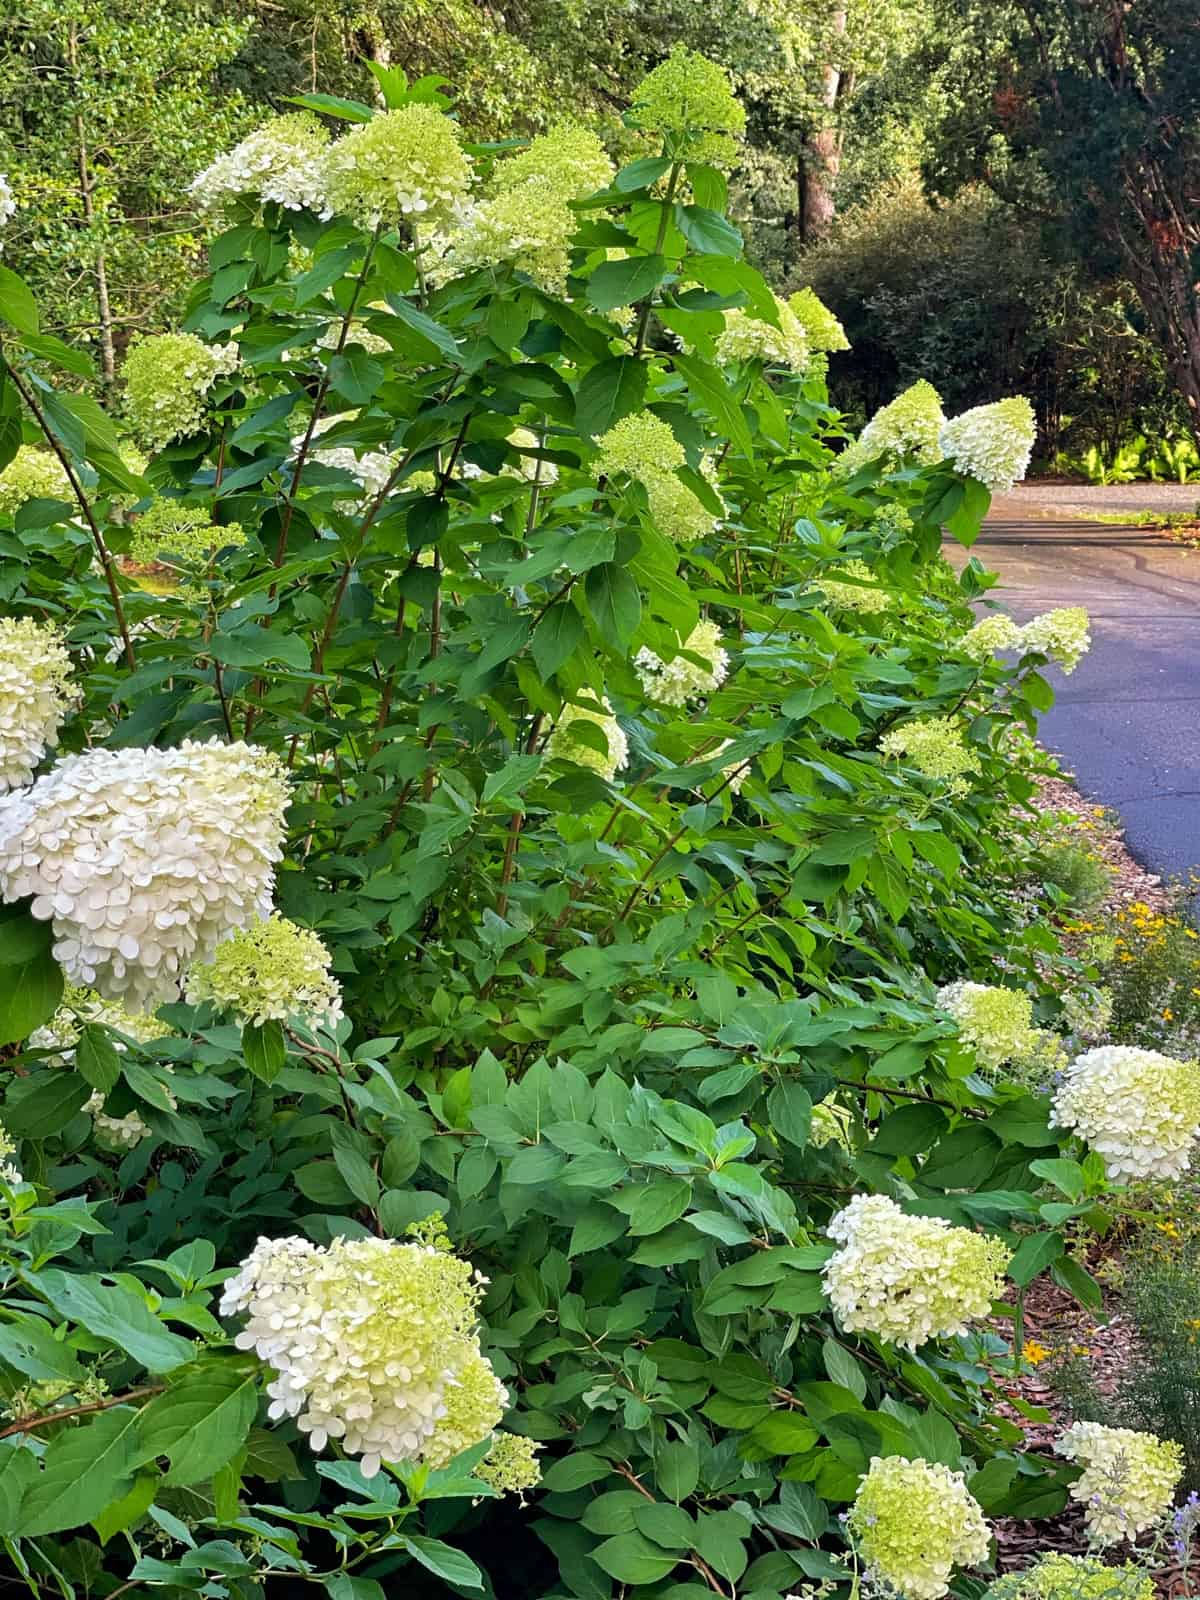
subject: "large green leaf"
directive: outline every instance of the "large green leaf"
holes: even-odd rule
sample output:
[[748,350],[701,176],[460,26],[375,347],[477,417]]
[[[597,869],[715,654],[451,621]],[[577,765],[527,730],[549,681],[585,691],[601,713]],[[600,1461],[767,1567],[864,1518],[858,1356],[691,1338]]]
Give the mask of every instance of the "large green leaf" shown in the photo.
[[107,1283],[97,1276],[47,1267],[29,1277],[29,1282],[64,1317],[82,1324],[89,1332],[122,1350],[152,1373],[166,1373],[192,1359],[194,1352],[192,1344],[165,1329],[140,1296],[120,1285]]
[[258,1368],[243,1362],[205,1363],[186,1373],[141,1411],[138,1428],[138,1465],[165,1455],[170,1463],[164,1482],[180,1487],[209,1480],[244,1445],[257,1411],[259,1388]]
[[75,1427],[59,1424],[44,1455],[41,1474],[28,1486],[21,1503],[18,1528],[11,1530],[29,1538],[73,1528],[97,1518],[113,1500],[118,1500],[131,1489],[137,1462],[136,1442],[139,1413],[135,1406],[117,1406]]

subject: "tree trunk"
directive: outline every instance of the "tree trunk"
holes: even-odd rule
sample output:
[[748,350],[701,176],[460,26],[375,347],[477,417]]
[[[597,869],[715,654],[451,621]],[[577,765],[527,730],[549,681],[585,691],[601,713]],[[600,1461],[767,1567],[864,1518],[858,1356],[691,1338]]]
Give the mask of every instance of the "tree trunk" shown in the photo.
[[[839,97],[846,89],[841,69],[830,61],[822,70],[819,120],[806,139],[798,170],[799,220],[801,240],[807,244],[821,238],[832,224],[836,211],[833,189],[840,170],[842,138],[834,113]],[[846,32],[847,12],[843,6],[833,14],[832,27],[835,39]]]
[[1127,192],[1141,235],[1132,239],[1126,229],[1117,228],[1129,275],[1163,352],[1173,381],[1185,404],[1188,426],[1200,449],[1200,301],[1192,255],[1200,245],[1200,232],[1191,220],[1188,207],[1170,189],[1160,173],[1143,169],[1127,175]]
[[[94,263],[102,381],[107,389],[114,383],[116,374],[115,345],[105,252],[97,246]],[[93,182],[82,112],[77,110],[73,118],[76,141],[76,157],[83,218],[90,235],[94,227],[95,213],[93,198]],[[72,70],[74,93],[79,96],[78,69],[78,39],[76,25],[71,23],[68,35],[68,59]]]

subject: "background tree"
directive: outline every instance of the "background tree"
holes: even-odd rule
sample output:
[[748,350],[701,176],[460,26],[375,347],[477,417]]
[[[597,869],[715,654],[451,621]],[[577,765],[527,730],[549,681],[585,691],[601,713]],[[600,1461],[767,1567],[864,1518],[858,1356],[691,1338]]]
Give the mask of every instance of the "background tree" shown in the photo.
[[955,193],[967,182],[981,179],[1043,229],[1047,237],[1104,276],[1120,272],[1128,278],[1185,404],[1192,432],[1200,439],[1200,305],[1196,290],[1200,227],[1195,198],[1200,189],[1200,13],[1196,0],[1144,0],[1132,7],[1105,0],[1013,0],[937,0],[940,27],[927,55],[939,76],[942,91],[925,169],[931,183],[940,193]]
[[28,274],[46,306],[48,326],[95,345],[102,380],[111,383],[119,354],[131,332],[158,324],[164,308],[198,270],[204,246],[185,192],[186,180],[246,125],[248,109],[240,94],[219,90],[215,70],[234,58],[248,36],[247,25],[219,17],[206,5],[129,0],[24,0],[0,26],[0,67],[8,87],[0,114],[0,157],[19,208],[6,234],[5,258],[12,267]]

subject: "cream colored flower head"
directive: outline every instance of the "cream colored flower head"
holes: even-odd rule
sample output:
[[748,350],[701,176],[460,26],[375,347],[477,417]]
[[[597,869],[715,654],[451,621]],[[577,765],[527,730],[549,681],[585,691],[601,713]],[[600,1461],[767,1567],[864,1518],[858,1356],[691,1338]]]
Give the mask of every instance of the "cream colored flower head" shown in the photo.
[[48,748],[56,744],[61,726],[79,697],[71,681],[72,665],[60,632],[54,627],[32,618],[0,618],[0,791],[30,783]]
[[1063,1431],[1054,1446],[1057,1453],[1082,1464],[1083,1473],[1070,1488],[1071,1497],[1084,1504],[1089,1539],[1103,1548],[1125,1539],[1131,1540],[1158,1521],[1170,1508],[1175,1489],[1183,1474],[1184,1460],[1181,1446],[1151,1433],[1078,1421]]
[[13,518],[24,504],[33,499],[49,499],[74,503],[75,497],[68,477],[58,458],[51,451],[28,445],[20,445],[12,460],[0,473],[0,514]]
[[951,1015],[957,1024],[960,1038],[974,1050],[980,1066],[991,1071],[1026,1057],[1034,1047],[1037,1035],[1033,1022],[1032,999],[1027,993],[1016,989],[967,981],[958,981],[938,989],[936,999],[937,1006]]
[[287,777],[277,757],[261,748],[190,740],[173,749],[94,749],[62,760],[29,788],[0,797],[0,897],[9,902],[31,898],[33,916],[52,923],[53,953],[69,981],[139,1013],[179,997],[183,974],[192,963],[209,959],[219,943],[237,929],[270,913],[275,867],[282,854],[283,818],[288,799]]
[[847,1332],[866,1331],[911,1350],[932,1339],[965,1333],[969,1322],[988,1316],[1010,1255],[1001,1240],[952,1225],[943,1218],[908,1216],[886,1195],[857,1195],[831,1220],[827,1232],[841,1246],[823,1267],[826,1289],[837,1320]]
[[[722,644],[722,636],[716,624],[703,618],[683,643],[680,652],[669,662],[665,662],[645,646],[639,650],[633,661],[647,699],[662,705],[681,708],[714,692],[727,677],[729,656]],[[689,660],[691,656],[700,657],[699,661]]]
[[940,432],[939,442],[942,453],[960,473],[976,478],[994,494],[1007,492],[1026,475],[1036,436],[1036,423],[1031,403],[1025,397],[1013,397],[995,403],[974,408],[945,423]]
[[920,380],[874,414],[862,431],[858,439],[844,450],[835,462],[835,471],[844,476],[881,457],[901,459],[910,455],[923,464],[933,464],[941,459],[942,451],[939,439],[945,420],[938,391],[925,380]]
[[223,1316],[244,1314],[247,1321],[235,1340],[239,1348],[253,1351],[277,1374],[268,1385],[269,1418],[294,1417],[315,1452],[323,1451],[332,1439],[347,1454],[358,1457],[364,1477],[375,1477],[383,1463],[423,1460],[440,1465],[490,1435],[508,1399],[479,1350],[475,1326],[483,1284],[467,1262],[432,1244],[337,1238],[325,1249],[297,1237],[262,1239],[225,1286],[219,1309]]
[[1143,1179],[1177,1179],[1188,1169],[1200,1134],[1200,1066],[1194,1061],[1181,1061],[1152,1050],[1133,1046],[1109,1045],[1088,1050],[1072,1060],[1054,1096],[1054,1117],[1058,1126],[1073,1129],[1102,1157],[1108,1177],[1116,1182]]
[[947,782],[956,793],[965,791],[967,775],[981,771],[980,755],[966,745],[962,728],[954,719],[931,717],[907,722],[885,734],[880,741],[879,750],[886,756],[902,758],[926,777]]
[[325,165],[330,143],[328,131],[312,112],[298,111],[273,118],[216,160],[193,180],[189,191],[200,210],[215,210],[238,198],[248,197],[263,203],[273,202],[289,210],[309,209],[322,219],[331,215],[326,196]]
[[1007,614],[997,612],[988,615],[975,624],[959,641],[958,649],[972,660],[979,662],[990,660],[997,653],[1019,647],[1022,642],[1022,630]]
[[777,326],[737,307],[724,314],[724,328],[716,341],[716,357],[724,365],[750,360],[760,360],[765,366],[803,373],[809,364],[810,346],[805,328],[788,303],[776,298]]
[[[851,558],[827,575],[821,574],[815,582],[830,604],[841,610],[866,614],[879,614],[891,609],[891,595],[881,588],[875,575],[861,558]],[[844,577],[857,581],[845,582],[832,574],[840,572]]]
[[1090,648],[1091,643],[1089,614],[1084,607],[1065,607],[1051,610],[1034,618],[1020,630],[1018,643],[1023,652],[1043,654],[1054,661],[1067,676],[1073,671]]

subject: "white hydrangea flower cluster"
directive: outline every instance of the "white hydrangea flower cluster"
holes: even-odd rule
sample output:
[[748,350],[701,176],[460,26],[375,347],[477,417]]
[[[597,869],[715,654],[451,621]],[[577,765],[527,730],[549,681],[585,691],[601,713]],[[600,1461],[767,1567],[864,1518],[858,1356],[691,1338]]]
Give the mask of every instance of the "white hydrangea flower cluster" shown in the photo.
[[[91,1024],[103,1026],[137,1042],[148,1042],[171,1033],[171,1026],[151,1014],[133,1014],[117,1003],[107,1001],[90,989],[68,984],[65,990],[62,1003],[48,1023],[37,1029],[28,1038],[30,1048],[57,1052],[46,1058],[50,1065],[67,1066],[73,1064],[76,1046],[85,1026]],[[118,1053],[124,1053],[126,1048],[119,1038],[111,1041]]]
[[852,558],[834,570],[855,581],[849,583],[831,575],[822,575],[815,581],[830,604],[840,609],[867,615],[883,613],[891,607],[891,597],[885,590],[880,588],[873,573],[867,563],[859,558]]
[[77,698],[70,681],[72,664],[58,629],[32,618],[0,618],[0,792],[32,781],[35,769],[48,747],[56,743],[61,725]]
[[979,1066],[993,1071],[1028,1055],[1035,1045],[1038,1031],[1033,1024],[1032,999],[1027,993],[1007,987],[987,985],[963,980],[938,988],[936,1004],[954,1018],[961,1039],[974,1049]]
[[1009,1252],[1000,1240],[952,1225],[944,1218],[907,1216],[894,1201],[883,1195],[857,1195],[833,1217],[826,1231],[841,1246],[823,1267],[825,1286],[838,1321],[846,1331],[864,1330],[911,1350],[931,1339],[964,1333],[970,1320],[985,1317],[998,1295]]
[[1006,613],[996,612],[985,617],[975,624],[959,641],[958,649],[970,659],[979,662],[987,660],[998,652],[1019,648],[1022,638],[1022,630]]
[[125,1153],[133,1149],[144,1139],[152,1135],[152,1130],[136,1109],[123,1117],[115,1118],[104,1113],[105,1097],[96,1091],[82,1109],[92,1117],[93,1135],[100,1146],[114,1153]]
[[64,759],[30,788],[0,797],[0,897],[9,902],[31,897],[33,916],[53,923],[55,956],[69,980],[140,1013],[178,996],[183,972],[196,961],[205,961],[231,932],[270,913],[275,863],[281,858],[288,787],[277,756],[243,744],[189,741],[174,749],[92,750]]
[[1102,1547],[1132,1538],[1159,1520],[1171,1505],[1174,1491],[1183,1473],[1183,1450],[1177,1442],[1159,1439],[1154,1433],[1105,1426],[1091,1422],[1075,1422],[1062,1433],[1054,1445],[1056,1452],[1083,1465],[1084,1470],[1069,1491],[1072,1497],[1086,1506],[1085,1519],[1090,1539]]
[[1084,607],[1059,607],[1034,618],[1020,630],[1020,646],[1023,652],[1044,654],[1057,663],[1065,675],[1069,675],[1090,648],[1089,614]]
[[[372,500],[383,492],[395,470],[397,459],[394,454],[365,450],[360,453],[356,447],[334,446],[314,448],[311,442],[305,459],[344,471],[357,480],[365,496]],[[341,414],[318,419],[312,438],[317,438],[336,425],[352,420],[349,416]],[[289,461],[296,461],[304,441],[304,432],[292,437]],[[346,501],[338,504],[353,508],[353,502]]]
[[344,213],[371,228],[405,221],[443,228],[451,224],[467,197],[472,180],[471,166],[462,148],[460,127],[434,106],[415,103],[376,114],[369,122],[358,124],[332,145],[325,164],[326,199],[331,212]]
[[[545,747],[548,757],[566,761],[595,772],[610,782],[628,764],[628,741],[613,712],[609,702],[605,696],[596,705],[565,704]],[[578,737],[578,730],[581,725],[588,725],[599,730],[608,748],[602,751]]]
[[16,213],[17,207],[11,186],[6,175],[0,173],[0,228],[4,227]]
[[8,1158],[16,1153],[17,1146],[4,1128],[0,1126],[0,1179],[12,1186],[17,1186],[24,1182],[23,1176],[18,1167],[12,1162]]
[[934,464],[942,458],[940,436],[946,422],[939,394],[926,380],[919,380],[874,414],[864,427],[859,437],[839,455],[835,463],[835,472],[844,476],[881,457],[898,458],[911,455],[923,464]]
[[359,1456],[364,1477],[377,1475],[383,1461],[444,1461],[490,1434],[507,1403],[507,1396],[480,1352],[474,1325],[483,1282],[465,1261],[430,1243],[338,1238],[326,1249],[297,1237],[261,1240],[223,1289],[221,1315],[247,1314],[248,1321],[235,1340],[239,1348],[252,1350],[278,1374],[268,1386],[271,1419],[292,1415],[316,1452],[335,1438],[347,1453]]
[[20,445],[12,460],[0,473],[0,515],[13,518],[21,507],[31,499],[49,499],[71,502],[75,498],[68,477],[57,456],[50,451],[28,445]]
[[142,337],[131,346],[121,371],[125,386],[125,404],[131,425],[146,449],[156,453],[175,439],[197,432],[205,420],[205,399],[219,378],[235,371],[241,362],[237,342],[208,345],[192,333],[169,333]]
[[891,1456],[872,1458],[847,1519],[847,1526],[870,1576],[889,1591],[904,1596],[906,1600],[940,1600],[948,1591],[954,1566],[973,1566],[987,1560],[991,1536],[980,1506],[968,1490],[964,1475],[942,1464]]
[[[722,635],[716,624],[707,619],[701,619],[681,646],[681,652],[667,663],[647,647],[640,648],[634,659],[635,668],[647,698],[660,705],[681,708],[712,693],[724,682],[728,672],[729,655],[722,645]],[[699,662],[689,660],[688,655],[702,658]]]
[[1134,1179],[1174,1179],[1186,1172],[1200,1135],[1200,1065],[1134,1046],[1108,1045],[1090,1049],[1071,1061],[1054,1096],[1054,1119],[1059,1126],[1075,1130],[1102,1157],[1108,1177],[1114,1181]]
[[724,365],[750,360],[760,360],[767,366],[803,373],[809,365],[810,347],[805,326],[789,304],[775,296],[778,327],[742,309],[733,309],[724,313],[724,328],[717,338],[715,348],[717,360]]
[[250,196],[264,203],[274,202],[289,210],[309,209],[325,220],[332,214],[325,195],[325,163],[331,143],[326,129],[310,111],[280,115],[256,130],[227,153],[220,156],[192,181],[189,191],[198,207],[206,211],[217,209],[233,199]]
[[318,936],[276,913],[268,919],[243,928],[221,943],[209,963],[192,967],[186,977],[186,998],[191,1005],[209,1001],[244,1024],[262,1025],[268,1021],[298,1018],[310,1027],[333,1026],[342,1014],[341,990],[330,971],[330,954]]
[[1032,406],[1026,397],[1011,397],[994,403],[973,408],[946,422],[939,432],[939,444],[942,453],[960,473],[974,477],[994,494],[1007,492],[1026,475],[1036,436],[1036,422]]
[[690,544],[710,534],[718,522],[689,487],[676,476],[676,469],[686,463],[686,453],[667,424],[647,410],[624,417],[598,440],[599,453],[593,469],[597,477],[627,474],[645,486],[652,519],[663,536],[679,544]]

